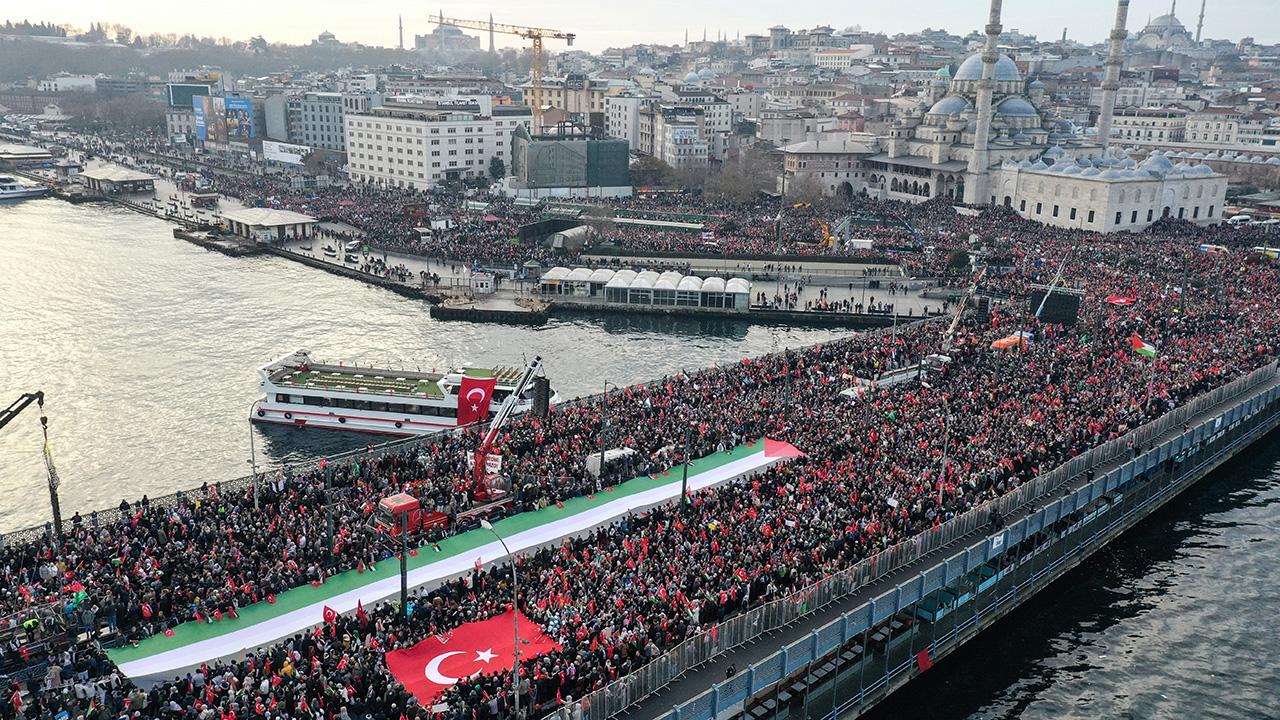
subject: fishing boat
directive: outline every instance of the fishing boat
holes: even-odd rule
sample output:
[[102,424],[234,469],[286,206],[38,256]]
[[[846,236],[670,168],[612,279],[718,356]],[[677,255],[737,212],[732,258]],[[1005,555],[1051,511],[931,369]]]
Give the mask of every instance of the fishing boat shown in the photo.
[[[313,360],[308,350],[299,350],[262,366],[258,371],[264,396],[256,405],[252,418],[260,422],[407,436],[428,434],[458,427],[460,405],[488,395],[489,415],[496,413],[521,382],[525,369],[517,367],[484,368],[467,366],[448,372],[424,372],[324,363]],[[532,410],[540,385],[546,390],[548,406],[558,400],[545,378],[534,378],[518,399],[511,412],[520,413]],[[488,391],[478,395],[474,386],[491,387]],[[471,387],[465,395],[461,392],[465,382]]]

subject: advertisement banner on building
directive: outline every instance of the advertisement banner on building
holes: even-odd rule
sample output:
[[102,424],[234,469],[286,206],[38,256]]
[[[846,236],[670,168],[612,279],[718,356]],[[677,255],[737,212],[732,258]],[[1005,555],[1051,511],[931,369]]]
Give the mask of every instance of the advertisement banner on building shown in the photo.
[[208,140],[208,127],[207,120],[212,111],[211,108],[211,97],[207,95],[198,95],[191,98],[194,116],[195,133],[197,140],[204,141]]
[[256,139],[257,136],[251,98],[225,98],[223,102],[225,111],[225,119],[226,131],[228,140],[245,141]]
[[195,116],[196,134],[197,139],[202,141],[225,145],[227,141],[227,133],[226,112],[224,104],[224,98],[207,96],[196,96],[191,99]]
[[264,160],[294,165],[302,165],[304,159],[313,149],[308,146],[265,140],[262,144]]

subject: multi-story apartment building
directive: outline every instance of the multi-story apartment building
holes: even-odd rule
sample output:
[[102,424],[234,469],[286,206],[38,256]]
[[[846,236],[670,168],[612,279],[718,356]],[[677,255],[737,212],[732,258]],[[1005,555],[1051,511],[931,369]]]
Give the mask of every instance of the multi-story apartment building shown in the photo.
[[629,81],[598,79],[589,78],[582,74],[571,73],[561,78],[543,78],[541,88],[536,89],[527,83],[521,86],[524,92],[527,104],[533,107],[561,109],[569,113],[585,116],[591,113],[605,113],[605,99],[610,96],[619,94],[635,86]]
[[513,166],[512,143],[517,127],[523,126],[527,130],[531,130],[533,120],[531,108],[521,105],[493,105],[489,114],[493,119],[495,136],[493,155],[502,161],[506,175],[511,175]]
[[165,110],[166,132],[169,139],[175,142],[190,142],[195,136],[195,114],[192,107],[167,107]]
[[1233,108],[1209,107],[1187,115],[1185,137],[1188,142],[1233,145],[1239,142],[1237,135],[1243,113]]
[[710,148],[705,138],[704,117],[701,108],[693,106],[661,107],[654,115],[654,154],[673,168],[678,170],[703,168],[707,166]]
[[344,115],[349,112],[364,112],[381,104],[381,97],[375,93],[308,92],[288,97],[286,105],[288,136],[290,142],[327,150],[346,152]]
[[1176,142],[1182,142],[1185,135],[1188,112],[1184,109],[1172,107],[1162,108],[1123,107],[1114,110],[1111,137],[1121,140],[1134,140]]
[[495,119],[478,113],[424,106],[389,104],[364,111],[345,113],[345,129],[349,176],[354,181],[397,187],[425,190],[446,182],[487,176],[489,163],[496,150]]
[[1254,112],[1241,117],[1238,133],[1238,140],[1241,145],[1272,147],[1280,145],[1280,116],[1258,112]]
[[845,73],[854,66],[855,60],[861,53],[850,49],[833,48],[813,52],[813,64],[819,68]]
[[637,92],[630,92],[615,96],[610,96],[605,99],[605,132],[611,137],[626,140],[632,152],[644,152],[640,132],[640,120],[642,112],[650,109],[656,98]]

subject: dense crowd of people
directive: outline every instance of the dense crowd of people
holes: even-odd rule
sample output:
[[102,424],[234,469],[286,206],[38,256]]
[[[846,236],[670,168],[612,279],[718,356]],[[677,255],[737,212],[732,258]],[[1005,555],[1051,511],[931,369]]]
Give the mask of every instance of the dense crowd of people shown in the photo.
[[[943,338],[949,323],[937,320],[754,358],[729,367],[688,372],[611,392],[607,403],[567,403],[545,418],[522,416],[501,430],[495,443],[516,498],[511,513],[535,510],[768,436],[792,443],[807,455],[746,480],[698,492],[687,507],[666,506],[520,557],[520,610],[544,628],[562,649],[524,661],[519,696],[524,716],[531,719],[607,685],[721,619],[781,597],[1009,491],[1068,459],[1270,361],[1280,345],[1280,268],[1246,253],[1259,240],[1247,230],[1161,222],[1145,233],[1102,235],[1044,227],[997,208],[969,218],[936,201],[913,207],[859,200],[859,214],[896,218],[873,233],[915,275],[950,276],[1010,302],[996,305],[988,320],[971,314]],[[468,460],[480,440],[474,431],[428,439],[394,451],[265,477],[259,489],[206,487],[171,502],[122,502],[118,509],[70,519],[61,548],[46,536],[0,546],[0,613],[16,614],[53,603],[74,627],[112,627],[127,641],[137,642],[184,622],[233,622],[239,609],[287,590],[389,560],[393,554],[368,521],[379,499],[403,491],[452,518],[472,506]],[[92,639],[55,657],[9,659],[50,664],[0,705],[5,717],[151,717],[231,720],[249,718],[509,720],[514,704],[509,674],[480,674],[449,688],[436,708],[423,707],[388,671],[383,654],[511,609],[510,567],[498,564],[413,595],[413,611],[406,619],[392,603],[334,620],[329,631],[300,634],[241,659],[209,662],[201,670],[142,691],[118,675]],[[419,235],[404,207],[431,201],[416,193],[362,188],[336,193],[286,194],[270,180],[219,175],[218,191],[342,221],[380,239],[399,238],[423,253],[515,261],[531,250],[503,238],[528,212],[510,207],[493,222],[458,208],[452,229]],[[1071,327],[1040,321],[1026,300],[1031,285],[1055,282],[1083,293],[1079,322]],[[796,249],[756,231],[767,213],[759,207],[722,210],[722,226],[739,222],[733,252]],[[944,350],[950,361],[929,372],[929,381],[869,388],[855,399],[840,394],[859,378],[870,380]],[[620,203],[629,212],[688,214],[709,209],[699,199],[682,195]],[[821,221],[808,208],[795,208],[798,243],[817,252],[841,252],[810,235]],[[586,467],[603,442],[634,452],[597,479]],[[992,350],[991,342],[1020,330],[1032,333],[1033,343],[1008,351]],[[1130,351],[1134,334],[1158,348],[1153,360]],[[959,259],[980,250],[989,261],[984,272]],[[462,225],[493,229],[480,244]],[[1228,253],[1201,252],[1202,241],[1226,246]]]
[[[1084,449],[1125,432],[1195,395],[1243,374],[1274,357],[1280,336],[1280,273],[1272,265],[1242,265],[1242,253],[1204,253],[1184,226],[1166,224],[1162,241],[1148,235],[1095,237],[1021,225],[1010,218],[1008,240],[989,240],[990,250],[1008,256],[1006,271],[983,282],[1020,299],[1031,282],[1048,283],[1063,262],[1062,283],[1087,293],[1079,324],[1071,328],[1035,322],[1023,302],[998,307],[989,323],[967,318],[946,352],[952,359],[931,381],[871,390],[853,402],[838,393],[855,377],[871,378],[938,350],[941,321],[743,361],[732,367],[678,375],[613,393],[605,413],[598,403],[567,404],[547,419],[521,417],[498,435],[506,473],[515,479],[516,512],[546,506],[763,436],[786,439],[808,455],[750,481],[700,493],[685,512],[670,508],[618,522],[589,536],[523,557],[522,611],[548,630],[563,650],[528,660],[522,698],[530,717],[603,686],[713,622],[792,591],[1011,489]],[[120,510],[72,520],[62,549],[46,541],[7,544],[0,552],[6,576],[0,608],[12,612],[49,600],[66,603],[69,587],[84,588],[74,623],[113,626],[135,641],[183,622],[227,622],[239,608],[325,576],[383,561],[389,554],[366,522],[378,499],[401,490],[452,516],[470,506],[466,458],[478,441],[472,432],[385,454],[267,479],[256,509],[251,489],[203,489],[176,503],[122,503]],[[383,652],[506,610],[511,597],[500,565],[416,596],[414,615],[402,621],[390,606],[372,609],[365,619],[342,618],[337,635],[299,638],[271,647],[263,657],[209,665],[205,673],[142,692],[119,680],[91,700],[100,713],[136,712],[146,716],[252,715],[258,706],[285,717],[327,714],[428,717],[380,660]],[[508,717],[512,697],[502,675],[474,677],[445,694],[449,719]],[[89,710],[72,683],[44,676],[27,696],[24,713]],[[632,448],[635,460],[597,480],[584,466],[605,432],[608,445]],[[1002,354],[989,349],[990,341],[1026,327],[1037,336],[1029,348]],[[1154,362],[1130,353],[1128,339],[1136,332],[1160,349]],[[323,507],[327,474],[337,527],[330,547]],[[1230,230],[1205,233],[1239,248]],[[1103,300],[1118,293],[1135,301],[1122,307]]]

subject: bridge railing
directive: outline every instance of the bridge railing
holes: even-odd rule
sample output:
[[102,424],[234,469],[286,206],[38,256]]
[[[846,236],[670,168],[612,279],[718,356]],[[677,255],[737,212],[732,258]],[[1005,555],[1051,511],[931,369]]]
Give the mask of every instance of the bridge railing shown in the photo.
[[[786,626],[865,587],[932,552],[989,525],[992,507],[1004,516],[1054,490],[1083,473],[1133,453],[1134,448],[1149,449],[1157,438],[1188,423],[1190,419],[1211,408],[1241,396],[1277,377],[1278,363],[1274,360],[1246,376],[1201,395],[1130,432],[1087,451],[994,500],[978,506],[938,526],[900,542],[798,591],[716,624],[657,657],[642,668],[556,710],[557,720],[608,720],[670,684],[685,673],[756,638]],[[773,677],[739,675],[742,679],[703,693],[680,706],[680,718],[710,718],[749,696],[752,684],[757,687],[779,680],[822,654],[812,644],[816,638],[842,633],[839,618],[782,652],[753,667],[751,673],[765,672]],[[674,710],[659,716],[658,720],[676,716]],[[849,638],[842,636],[831,647]]]

